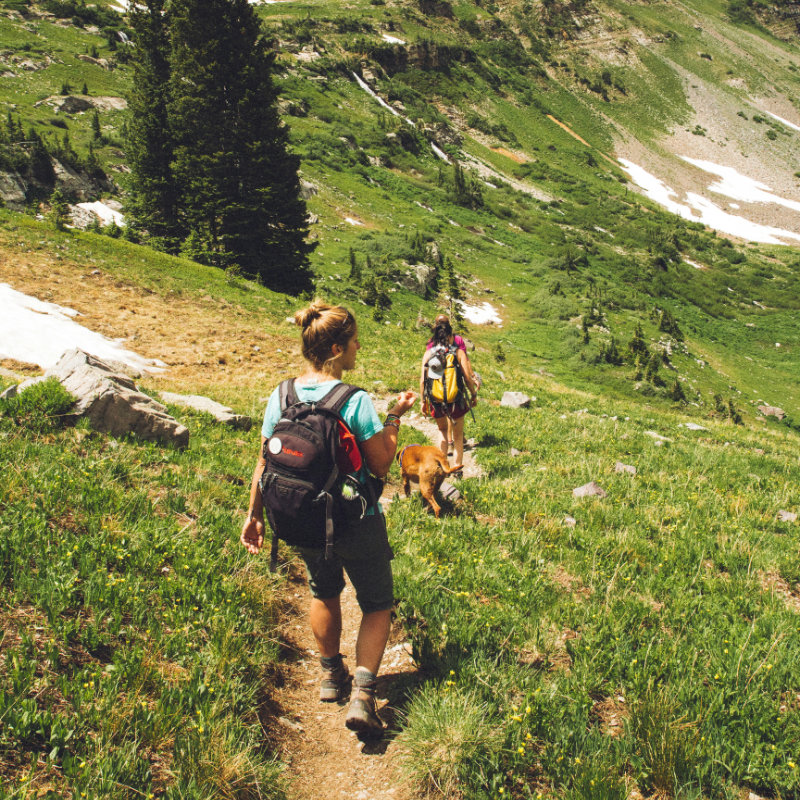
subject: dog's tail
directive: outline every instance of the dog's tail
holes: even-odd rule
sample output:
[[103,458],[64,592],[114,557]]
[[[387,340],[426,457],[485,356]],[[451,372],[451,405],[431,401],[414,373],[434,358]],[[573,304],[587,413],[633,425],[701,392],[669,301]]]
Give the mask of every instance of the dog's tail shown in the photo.
[[446,457],[442,454],[440,458],[436,458],[442,470],[445,475],[449,475],[459,471],[463,470],[463,465],[459,466],[450,467],[449,463]]

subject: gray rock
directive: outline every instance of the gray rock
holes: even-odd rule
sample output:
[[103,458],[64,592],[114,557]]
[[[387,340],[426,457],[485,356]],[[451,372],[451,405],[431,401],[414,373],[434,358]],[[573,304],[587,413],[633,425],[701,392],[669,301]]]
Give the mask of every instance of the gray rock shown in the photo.
[[91,101],[83,97],[71,96],[66,96],[55,106],[58,112],[70,114],[84,112],[94,107]]
[[5,389],[0,395],[0,400],[6,400],[14,398],[18,393],[18,384],[12,384]]
[[190,431],[168,414],[165,407],[148,396],[138,391],[132,379],[125,375],[117,372],[107,363],[79,349],[73,349],[65,353],[57,364],[45,372],[44,378],[56,377],[77,400],[72,410],[73,415],[87,418],[94,429],[117,436],[133,433],[144,439],[167,442],[181,448],[188,446]]
[[649,431],[645,431],[645,434],[655,439],[657,444],[662,444],[665,442],[672,442],[669,438],[664,436],[657,432],[647,430]]
[[784,510],[779,510],[777,514],[778,520],[785,522],[796,522],[798,517],[797,513]]
[[692,422],[687,422],[679,424],[681,425],[679,426],[684,427],[689,430],[696,431],[703,431],[707,430],[707,428],[696,423]]
[[14,172],[0,172],[0,198],[4,203],[10,207],[18,210],[24,208],[26,201],[26,186],[24,181],[18,173]]
[[614,471],[617,473],[625,473],[633,475],[637,475],[637,470],[635,466],[625,464],[619,461],[616,461]]
[[206,397],[195,395],[184,395],[167,392],[160,392],[161,397],[164,402],[208,413],[219,422],[236,429],[248,430],[253,426],[251,417],[234,413],[232,409]]
[[461,496],[459,491],[451,484],[447,482],[443,482],[440,487],[440,493],[444,499],[453,502],[459,500]]
[[500,405],[502,406],[514,408],[528,408],[531,402],[531,398],[527,395],[521,392],[509,391],[505,391],[502,397]]
[[516,457],[522,455],[521,451],[515,448],[511,448],[509,455],[512,457]]
[[583,497],[589,497],[594,496],[602,498],[606,497],[607,493],[594,480],[588,483],[574,489],[572,493],[574,497],[578,498]]
[[773,416],[779,420],[783,420],[785,416],[785,412],[782,408],[766,405],[759,405],[758,410],[765,416]]
[[577,521],[571,516],[567,515],[564,519],[564,525],[568,527],[573,528],[577,525]]

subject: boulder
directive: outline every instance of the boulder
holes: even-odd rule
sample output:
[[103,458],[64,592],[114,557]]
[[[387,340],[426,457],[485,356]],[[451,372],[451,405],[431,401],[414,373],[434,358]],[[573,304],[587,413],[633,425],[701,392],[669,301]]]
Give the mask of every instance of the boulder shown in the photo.
[[22,210],[25,206],[27,188],[23,179],[17,172],[0,172],[0,199],[5,204],[15,210]]
[[778,511],[777,516],[778,520],[784,522],[796,522],[799,515],[795,512],[791,512],[783,509]]
[[246,415],[235,414],[232,409],[206,397],[197,395],[184,395],[166,392],[160,392],[161,398],[164,402],[208,413],[219,422],[236,429],[249,430],[252,426],[252,418]]
[[573,496],[577,498],[594,496],[602,498],[606,497],[607,493],[594,480],[588,483],[574,489],[573,490]]
[[55,107],[57,112],[71,114],[84,112],[94,107],[91,101],[83,97],[69,95],[60,100]]
[[692,422],[686,422],[684,423],[680,423],[678,427],[684,427],[689,430],[696,431],[703,431],[707,430],[707,428],[696,423]]
[[189,430],[168,414],[165,407],[150,397],[138,391],[132,379],[114,370],[108,363],[79,349],[74,349],[66,352],[54,366],[46,371],[44,377],[56,377],[77,400],[72,412],[73,416],[86,417],[96,430],[119,437],[132,432],[142,439],[166,442],[183,449],[189,444]]
[[766,405],[759,405],[758,410],[765,416],[773,416],[779,420],[783,420],[785,416],[785,412],[782,408]]
[[619,473],[624,473],[633,475],[637,475],[637,470],[635,466],[624,464],[623,462],[617,461],[615,464],[614,472]]
[[505,391],[502,397],[500,405],[502,406],[514,408],[528,408],[531,402],[531,398],[527,395],[521,392],[509,391]]

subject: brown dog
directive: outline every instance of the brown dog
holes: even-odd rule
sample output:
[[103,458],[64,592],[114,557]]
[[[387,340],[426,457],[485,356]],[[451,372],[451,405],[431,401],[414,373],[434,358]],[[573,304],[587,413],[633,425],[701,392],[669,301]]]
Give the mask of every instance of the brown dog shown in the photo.
[[451,468],[446,458],[438,447],[412,444],[407,446],[397,454],[397,460],[400,466],[403,482],[403,486],[406,497],[410,496],[410,482],[419,483],[421,493],[438,519],[442,507],[436,501],[435,494],[439,489],[446,475],[460,471],[460,468]]

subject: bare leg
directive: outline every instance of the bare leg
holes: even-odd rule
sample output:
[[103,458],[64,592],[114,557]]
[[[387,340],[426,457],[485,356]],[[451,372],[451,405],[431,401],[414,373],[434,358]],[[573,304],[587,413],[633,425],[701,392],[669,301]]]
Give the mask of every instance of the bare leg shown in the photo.
[[367,669],[375,676],[378,672],[390,631],[391,619],[391,609],[363,614],[356,644],[356,666]]
[[312,597],[309,614],[312,631],[316,641],[321,656],[331,658],[339,654],[342,624],[340,597],[323,600]]
[[448,425],[449,421],[447,417],[435,418],[439,433],[439,440],[438,444],[439,448],[444,455],[447,456],[448,448]]
[[464,417],[462,416],[454,421],[453,425],[454,445],[454,466],[463,466],[464,439],[463,437],[464,427]]

